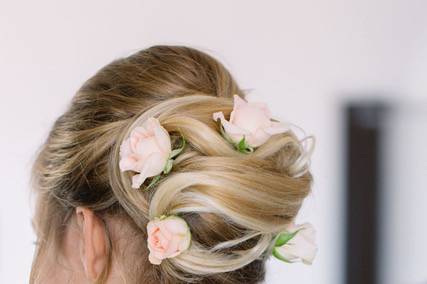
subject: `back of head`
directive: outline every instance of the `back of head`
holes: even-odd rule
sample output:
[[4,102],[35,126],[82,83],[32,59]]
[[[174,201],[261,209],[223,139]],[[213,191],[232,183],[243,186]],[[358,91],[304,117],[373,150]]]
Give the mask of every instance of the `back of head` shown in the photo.
[[[172,283],[186,282],[209,283],[259,283],[264,279],[264,263],[271,253],[272,239],[294,219],[310,189],[312,179],[306,163],[302,163],[304,153],[301,143],[291,131],[273,136],[249,155],[237,151],[221,136],[218,125],[212,118],[212,113],[222,111],[227,117],[233,109],[233,94],[245,99],[245,95],[222,64],[203,52],[184,46],[154,46],[107,65],[85,83],[74,97],[66,112],[58,118],[39,154],[33,170],[34,184],[38,195],[37,224],[40,241],[37,256],[41,256],[48,246],[61,243],[62,227],[66,225],[74,209],[78,206],[90,208],[100,216],[117,220],[125,229],[128,242],[119,244],[111,240],[109,251],[120,263],[126,283]],[[177,144],[181,134],[187,140],[187,146],[174,162],[172,171],[150,190],[139,190],[132,188],[129,174],[119,171],[119,147],[131,128],[154,115],[170,134],[173,144]],[[147,221],[164,214],[180,215],[188,224],[192,235],[191,247],[177,257],[166,259],[158,266],[148,263],[147,234]],[[33,266],[32,279],[37,279],[37,257]],[[106,266],[104,277],[109,273]]]

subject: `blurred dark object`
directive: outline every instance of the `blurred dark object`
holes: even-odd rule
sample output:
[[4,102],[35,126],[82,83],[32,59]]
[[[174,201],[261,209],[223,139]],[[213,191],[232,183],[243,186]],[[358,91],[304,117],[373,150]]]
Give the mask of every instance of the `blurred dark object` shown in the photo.
[[387,108],[384,104],[376,102],[363,104],[350,104],[345,107],[346,129],[345,137],[346,141],[345,161],[346,165],[346,194],[347,200],[346,219],[347,223],[346,236],[346,284],[376,284],[378,277],[378,269],[376,265],[378,258],[378,240],[379,234],[378,229],[380,206],[379,200],[380,192],[380,154],[381,120]]

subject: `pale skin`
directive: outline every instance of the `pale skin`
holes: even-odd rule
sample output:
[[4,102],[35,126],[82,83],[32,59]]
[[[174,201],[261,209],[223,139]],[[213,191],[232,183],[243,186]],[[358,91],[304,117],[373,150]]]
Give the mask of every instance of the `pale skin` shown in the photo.
[[[36,283],[50,284],[65,283],[80,283],[78,284],[93,283],[99,277],[108,262],[107,251],[108,240],[106,236],[105,227],[103,222],[92,210],[82,207],[77,207],[70,223],[66,229],[61,249],[63,250],[60,258],[52,247],[41,260],[41,264],[39,269],[40,277]],[[107,281],[108,284],[123,283],[117,272],[117,268],[113,258],[111,269]]]

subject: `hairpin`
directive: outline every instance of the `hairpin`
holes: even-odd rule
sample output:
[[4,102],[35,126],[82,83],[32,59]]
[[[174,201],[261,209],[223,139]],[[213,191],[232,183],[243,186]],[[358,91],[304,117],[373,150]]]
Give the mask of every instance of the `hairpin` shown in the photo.
[[171,171],[173,164],[173,160],[177,155],[181,153],[185,146],[186,142],[181,134],[181,145],[176,149],[172,150],[171,141],[170,136],[166,129],[162,126],[157,118],[150,117],[140,126],[134,128],[131,132],[128,138],[123,141],[120,147],[120,158],[119,167],[122,172],[127,171],[138,172],[132,178],[132,188],[139,188],[147,178],[152,177],[151,181],[146,189],[154,186],[160,179],[162,173],[167,174]]
[[147,223],[147,240],[149,252],[149,259],[150,263],[157,265],[161,264],[162,260],[168,258],[173,258],[189,248],[191,241],[191,232],[185,220],[177,216],[173,215],[168,216],[163,215]]
[[220,120],[220,129],[222,136],[240,152],[245,153],[250,153],[254,151],[254,148],[259,146],[268,140],[272,135],[285,132],[290,129],[288,125],[273,119],[270,111],[267,105],[262,102],[247,102],[236,94],[233,97],[233,110],[231,111],[229,121],[226,120],[222,111],[213,113],[213,119],[216,121]]
[[313,226],[309,223],[305,223],[300,225],[295,225],[293,222],[285,231],[277,235],[274,241],[275,242],[272,253],[276,258],[280,260],[288,263],[292,263],[300,261],[305,264],[312,264],[318,249],[315,243],[315,230]]

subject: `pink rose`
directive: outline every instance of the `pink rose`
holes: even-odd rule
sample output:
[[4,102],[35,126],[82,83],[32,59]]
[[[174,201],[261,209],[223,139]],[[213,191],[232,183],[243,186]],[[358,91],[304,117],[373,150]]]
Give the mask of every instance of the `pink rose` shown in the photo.
[[147,224],[148,243],[149,255],[149,261],[153,264],[159,265],[163,259],[177,256],[190,246],[191,236],[189,228],[184,219],[176,216],[170,216],[166,217],[162,217],[151,221]]
[[315,240],[315,230],[313,226],[309,223],[305,223],[300,225],[290,224],[286,232],[282,233],[276,241],[275,247],[273,251],[273,255],[279,259],[291,263],[300,261],[306,264],[312,264],[318,249]]
[[247,144],[252,147],[256,147],[267,141],[272,135],[285,132],[289,130],[289,127],[283,123],[271,120],[271,112],[265,103],[261,102],[247,102],[237,95],[233,95],[234,103],[232,112],[230,114],[230,119],[228,122],[225,118],[223,112],[217,112],[213,113],[213,119],[216,121],[220,119],[226,133],[234,143],[238,143],[244,136]]
[[139,188],[146,178],[156,176],[162,172],[169,158],[171,151],[171,142],[169,134],[160,124],[157,118],[150,117],[140,126],[134,128],[131,132],[129,137],[125,139],[120,147],[120,158],[119,167],[121,171],[132,171],[140,173],[132,176],[132,188]]

